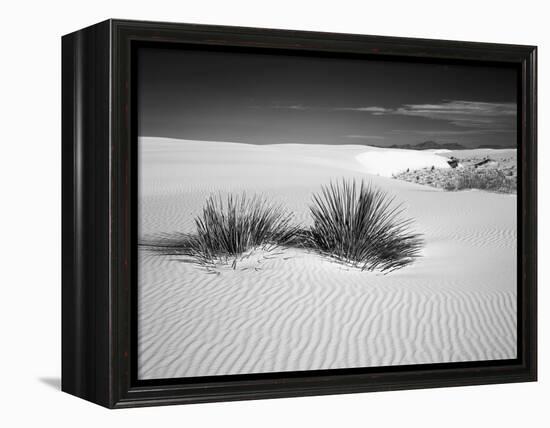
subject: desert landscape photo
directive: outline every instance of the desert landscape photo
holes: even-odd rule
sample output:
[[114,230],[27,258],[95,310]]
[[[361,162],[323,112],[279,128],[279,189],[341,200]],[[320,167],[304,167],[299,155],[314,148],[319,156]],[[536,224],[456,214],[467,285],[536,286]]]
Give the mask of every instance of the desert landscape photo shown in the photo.
[[141,48],[138,63],[138,137],[136,142],[138,179],[137,270],[138,379],[156,379],[516,359],[517,353],[517,124],[515,70],[477,65],[415,63],[190,50]]

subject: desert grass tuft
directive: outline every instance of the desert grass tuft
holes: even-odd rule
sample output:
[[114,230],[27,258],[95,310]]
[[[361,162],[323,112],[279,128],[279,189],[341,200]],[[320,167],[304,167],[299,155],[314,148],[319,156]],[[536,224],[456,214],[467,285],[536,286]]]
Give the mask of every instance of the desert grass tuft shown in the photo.
[[224,198],[220,195],[208,197],[200,215],[195,218],[196,234],[175,234],[162,236],[147,245],[164,254],[189,256],[198,264],[207,266],[219,263],[226,263],[235,268],[240,257],[250,250],[261,248],[269,251],[276,247],[285,245],[292,240],[297,228],[291,225],[292,216],[280,206],[271,203],[259,196],[248,196],[244,193],[238,195],[230,194]]
[[313,224],[309,230],[302,234],[309,247],[338,260],[364,270],[378,270],[387,273],[403,267],[414,261],[418,256],[423,243],[420,235],[412,231],[412,220],[401,217],[404,209],[402,205],[394,203],[394,198],[372,185],[361,182],[343,180],[323,187],[320,193],[315,194],[310,208]]
[[186,260],[209,269],[217,264],[227,264],[236,269],[238,261],[246,259],[254,249],[272,250],[281,247],[298,247],[326,255],[340,262],[365,270],[378,270],[387,273],[403,267],[413,262],[418,256],[423,243],[420,235],[412,231],[412,220],[403,218],[403,206],[394,203],[394,198],[371,185],[361,182],[343,180],[323,187],[320,192],[314,195],[310,209],[313,225],[307,229],[292,225],[292,215],[280,206],[271,203],[262,197],[230,194],[224,198],[220,195],[208,197],[201,214],[195,218],[196,233],[190,234],[180,233],[159,235],[143,245],[164,255],[186,256]]

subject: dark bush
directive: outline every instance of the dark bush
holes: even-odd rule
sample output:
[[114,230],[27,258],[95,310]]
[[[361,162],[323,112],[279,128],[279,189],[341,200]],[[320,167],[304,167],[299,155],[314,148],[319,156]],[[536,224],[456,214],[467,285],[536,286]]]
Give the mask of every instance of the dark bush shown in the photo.
[[404,267],[414,261],[418,256],[423,243],[421,236],[411,230],[412,220],[402,218],[403,206],[393,203],[394,199],[384,192],[362,181],[358,186],[355,181],[343,181],[323,187],[320,193],[313,195],[313,203],[310,209],[314,224],[305,234],[307,245],[329,256],[364,270],[371,271],[377,269],[388,272]]
[[291,215],[279,206],[274,205],[257,196],[247,197],[244,193],[237,196],[230,194],[225,198],[221,196],[212,196],[208,198],[201,214],[195,218],[196,234],[175,234],[162,236],[147,245],[164,254],[181,255],[191,256],[196,262],[206,265],[219,262],[229,263],[235,268],[239,257],[249,250],[256,248],[261,248],[269,250],[274,247],[287,244],[293,237],[297,228],[290,225]]
[[377,269],[383,272],[390,272],[410,264],[418,257],[423,242],[420,235],[411,231],[412,220],[402,218],[403,206],[394,204],[392,197],[370,185],[343,180],[337,184],[322,187],[321,192],[313,196],[313,203],[310,207],[313,224],[310,228],[299,228],[291,224],[292,216],[279,206],[270,203],[258,196],[248,197],[243,193],[237,196],[229,194],[226,198],[212,196],[208,198],[201,214],[195,218],[196,232],[192,234],[164,234],[144,245],[161,254],[188,256],[190,260],[204,266],[226,263],[235,268],[240,257],[251,250],[260,248],[270,250],[276,247],[299,247],[327,255],[341,262],[369,271]]

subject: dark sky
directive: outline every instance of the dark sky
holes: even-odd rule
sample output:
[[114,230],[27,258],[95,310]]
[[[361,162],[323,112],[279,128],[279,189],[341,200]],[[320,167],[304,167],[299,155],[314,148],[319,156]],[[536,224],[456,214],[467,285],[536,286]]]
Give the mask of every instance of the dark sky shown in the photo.
[[455,142],[471,147],[487,144],[516,147],[516,71],[512,69],[467,65],[444,65],[351,59],[312,57],[171,49],[141,48],[138,55],[138,123],[140,136],[155,136],[199,140],[241,142],[256,144],[294,143],[387,145],[415,143],[431,140],[442,142]]

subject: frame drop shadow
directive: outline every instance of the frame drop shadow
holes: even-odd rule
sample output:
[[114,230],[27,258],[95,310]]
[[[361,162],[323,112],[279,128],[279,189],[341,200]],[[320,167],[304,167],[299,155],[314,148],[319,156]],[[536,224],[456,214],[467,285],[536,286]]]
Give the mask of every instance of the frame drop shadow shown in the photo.
[[49,387],[59,391],[61,390],[61,381],[60,377],[41,377],[37,379],[43,384]]

